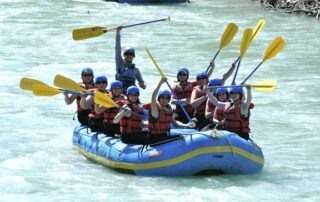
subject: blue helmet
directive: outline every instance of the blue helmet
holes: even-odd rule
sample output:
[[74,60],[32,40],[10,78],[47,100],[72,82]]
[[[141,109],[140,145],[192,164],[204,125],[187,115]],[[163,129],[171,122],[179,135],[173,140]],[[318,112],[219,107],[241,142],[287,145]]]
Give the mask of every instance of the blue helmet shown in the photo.
[[96,76],[95,83],[102,82],[108,83],[107,78],[106,76],[98,76],[97,78]]
[[123,54],[124,55],[129,55],[130,54],[134,56],[135,58],[135,49],[130,47],[131,48],[126,48]]
[[196,77],[197,80],[205,78],[209,79],[208,78],[208,74],[207,73],[203,71],[203,72],[198,73]]
[[182,67],[178,69],[177,76],[177,80],[179,81],[178,75],[181,73],[185,73],[187,76],[187,80],[189,77],[189,71],[187,67]]
[[209,86],[222,86],[222,79],[216,78],[214,79],[210,79],[209,82]]
[[110,86],[111,90],[113,87],[121,87],[122,88],[123,87],[123,83],[121,81],[117,80],[115,81],[113,81]]
[[230,88],[229,93],[230,94],[236,92],[241,94],[242,96],[244,94],[243,89],[242,87],[238,86],[234,86]]
[[87,68],[83,68],[81,72],[81,75],[86,74],[93,74],[93,72],[92,68],[88,67]]
[[127,88],[127,95],[134,94],[138,94],[139,96],[140,93],[138,87],[134,86],[131,86]]
[[217,88],[215,91],[215,96],[217,97],[219,93],[223,93],[223,92],[227,94],[228,96],[228,89],[225,87],[219,87],[221,88]]
[[158,93],[157,98],[158,102],[160,100],[160,96],[163,95],[171,96],[171,92],[168,90],[160,90]]

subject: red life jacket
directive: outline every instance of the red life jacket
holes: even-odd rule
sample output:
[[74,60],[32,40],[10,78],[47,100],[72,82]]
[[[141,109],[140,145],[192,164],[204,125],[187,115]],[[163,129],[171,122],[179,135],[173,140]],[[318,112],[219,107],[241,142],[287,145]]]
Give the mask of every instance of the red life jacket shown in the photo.
[[225,124],[225,129],[229,131],[242,134],[249,133],[250,131],[249,124],[250,112],[250,110],[247,118],[242,117],[240,112],[242,103],[236,107],[231,109],[229,107],[227,104],[224,110]]
[[162,106],[157,102],[159,110],[159,118],[157,119],[153,118],[149,119],[148,126],[149,130],[149,134],[152,136],[161,135],[167,135],[167,134],[170,130],[170,123],[172,118],[173,112],[170,106],[171,105],[163,106]]
[[[109,124],[113,124],[113,120],[114,118],[119,112],[120,111],[118,107],[114,107],[110,108],[107,108],[104,112],[103,114],[104,118],[104,123],[108,125]],[[120,106],[124,105],[126,103],[125,100],[125,96],[123,95],[119,95],[121,96],[115,97],[117,98],[113,97],[112,98],[116,103],[117,104]]]
[[[87,90],[95,89],[94,87],[94,83],[90,83],[91,86],[92,84],[92,87],[87,86],[90,84],[85,84],[82,82],[78,82],[79,85],[81,85],[81,87]],[[81,108],[80,103],[81,97],[79,96],[77,96],[76,101],[77,107],[77,111],[83,111],[87,110],[90,111],[90,109],[85,109]]]
[[215,112],[213,111],[217,108],[216,107],[209,99],[208,102],[206,104],[206,109],[209,109],[206,111]]
[[[123,117],[120,122],[120,128],[121,134],[138,134],[141,132],[141,128],[143,124],[142,122],[142,118],[138,116],[132,114],[130,117]],[[141,105],[134,105],[134,106],[130,103],[126,105],[132,109],[133,112],[143,115],[144,114],[143,109]]]
[[224,109],[216,108],[215,109],[214,114],[214,118],[218,120],[218,121],[222,121],[224,118]]
[[[192,92],[193,88],[197,85],[196,81],[194,82],[187,82],[187,85],[184,87],[183,88],[180,84],[176,84],[173,88],[173,91],[177,96],[180,99],[190,99],[191,97]],[[185,108],[188,113],[191,114],[195,111],[194,110],[191,105],[192,104],[186,104]],[[182,110],[179,104],[176,104],[176,107],[175,112],[177,113],[181,113],[182,111]]]
[[[196,108],[195,109],[195,116],[205,116],[206,103],[207,99],[206,99]],[[192,90],[196,92],[195,96],[195,99],[197,99],[201,97],[206,95],[206,94],[202,92],[202,90],[198,87],[200,86],[195,86],[197,87],[193,87],[195,88]]]

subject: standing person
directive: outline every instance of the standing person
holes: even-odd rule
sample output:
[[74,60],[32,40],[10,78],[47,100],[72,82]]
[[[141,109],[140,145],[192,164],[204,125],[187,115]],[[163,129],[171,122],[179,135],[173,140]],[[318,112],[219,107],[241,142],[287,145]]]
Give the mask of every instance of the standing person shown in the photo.
[[[94,104],[94,95],[81,94],[80,106],[84,109],[89,109],[90,111],[88,125],[91,130],[91,131],[98,132],[103,132],[103,122],[104,118],[103,114],[99,114],[95,113]],[[94,93],[95,91],[99,91],[102,93],[109,94],[106,88],[108,84],[107,77],[105,76],[97,76],[95,80],[96,89],[92,91]]]
[[[142,132],[143,121],[142,123],[143,119],[142,117],[144,113],[143,107],[139,99],[139,95],[140,93],[139,89],[135,86],[132,86],[127,89],[127,94],[128,98],[127,102],[120,111],[115,117],[113,121],[114,124],[118,124],[120,121],[120,128],[121,138],[122,142],[130,144],[141,144],[145,145],[148,144],[148,138],[146,135],[142,135],[141,130]],[[136,115],[136,114],[140,114],[141,116]],[[135,114],[131,113],[134,112]]]
[[[188,80],[189,76],[189,70],[187,67],[183,67],[178,70],[177,75],[177,80],[179,83],[174,86],[173,87],[173,91],[177,96],[181,102],[181,103],[185,108],[186,112],[188,113],[189,117],[193,117],[194,110],[191,105],[190,103],[191,99],[191,95],[193,88],[197,85],[196,81],[189,82]],[[189,122],[188,118],[184,113],[174,95],[172,95],[171,100],[171,104],[173,104],[176,106],[175,113],[175,118],[177,121],[181,121],[183,123],[187,123]]]
[[[79,95],[73,94],[64,93],[65,98],[65,102],[68,106],[76,100],[77,106],[77,118],[80,124],[83,125],[88,125],[89,118],[88,116],[90,113],[90,109],[84,109],[80,106],[80,102],[81,98]],[[79,83],[83,88],[87,90],[90,89],[94,89],[94,81],[93,83],[94,76],[93,71],[91,68],[87,67],[87,68],[82,69],[81,74],[82,82],[79,82]]]
[[158,84],[152,95],[151,105],[151,109],[149,115],[149,120],[148,124],[149,132],[149,142],[150,144],[159,142],[180,137],[181,136],[169,136],[170,130],[170,123],[177,127],[182,127],[193,128],[194,124],[191,123],[185,124],[175,120],[173,115],[173,111],[169,103],[171,98],[171,92],[167,90],[163,90],[159,91],[162,84],[167,81],[167,77],[163,77]]
[[224,118],[224,129],[233,132],[237,134],[245,140],[249,140],[249,134],[250,130],[249,126],[250,112],[250,107],[252,98],[251,89],[251,85],[245,85],[247,91],[247,95],[245,100],[244,93],[242,87],[236,86],[232,87],[229,91],[230,98],[230,102],[219,102],[210,92],[206,87],[205,90],[209,98],[214,105],[218,108],[223,110]]
[[[119,113],[119,109],[120,108],[116,107],[107,108],[101,105],[95,104],[95,111],[98,115],[103,113],[104,117],[104,124],[103,128],[104,133],[108,135],[109,136],[115,136],[116,134],[120,135],[120,125],[119,123],[115,124],[113,122],[114,117]],[[110,86],[111,99],[120,106],[124,104],[126,100],[126,96],[122,94],[123,85],[121,81],[116,80],[111,83]]]
[[122,81],[123,85],[123,90],[125,94],[127,89],[127,88],[131,86],[135,86],[136,84],[136,80],[138,80],[139,87],[143,89],[147,88],[146,87],[145,83],[139,70],[135,65],[133,62],[134,56],[135,58],[135,52],[134,48],[126,48],[123,54],[124,59],[121,56],[121,45],[120,32],[122,28],[122,26],[117,27],[116,38],[115,54],[116,68],[116,80]]

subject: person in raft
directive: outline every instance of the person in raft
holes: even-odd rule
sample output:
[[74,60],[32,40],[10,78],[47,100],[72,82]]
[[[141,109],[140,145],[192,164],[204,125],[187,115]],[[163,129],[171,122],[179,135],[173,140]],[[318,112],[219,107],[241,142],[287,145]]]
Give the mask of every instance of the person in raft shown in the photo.
[[[88,125],[89,119],[90,109],[84,109],[80,106],[80,102],[81,98],[79,95],[73,94],[64,93],[65,98],[65,102],[68,106],[76,100],[77,108],[77,118],[80,124],[83,125]],[[82,69],[81,74],[81,76],[82,82],[79,82],[80,85],[85,89],[93,89],[95,88],[93,80],[94,78],[93,70],[90,68],[89,67]]]
[[[220,130],[224,129],[224,109],[222,109],[215,107],[209,98],[207,102],[206,115],[207,118],[211,120],[209,125],[208,125],[202,129],[202,131],[206,131],[207,130],[216,128]],[[210,89],[210,93],[214,95],[217,99],[220,102],[227,102],[229,96],[228,89],[224,87],[220,87],[215,90],[214,94],[212,89]],[[211,116],[209,117],[207,117],[209,115],[207,115],[209,112]]]
[[[98,114],[95,112],[94,105],[94,95],[83,94],[82,92],[81,96],[80,105],[83,109],[88,109],[90,110],[89,119],[88,125],[92,132],[103,132],[103,123],[104,119],[103,114]],[[93,94],[95,91],[99,91],[102,93],[108,94],[108,92],[106,89],[106,88],[108,84],[107,77],[105,76],[97,76],[95,80],[96,89],[92,90]]]
[[173,111],[169,103],[171,98],[171,92],[167,90],[159,90],[162,84],[167,81],[167,77],[162,77],[154,91],[153,91],[151,103],[151,107],[149,111],[149,120],[148,124],[149,134],[149,144],[160,143],[158,142],[166,141],[172,139],[176,139],[180,137],[179,135],[173,136],[169,136],[170,130],[170,123],[177,127],[194,128],[196,124],[190,123],[185,124],[179,121],[174,120]]
[[252,97],[251,92],[251,85],[245,85],[247,91],[247,95],[245,100],[244,95],[243,87],[239,86],[234,86],[230,88],[229,92],[230,98],[230,102],[219,102],[216,97],[212,95],[207,87],[204,88],[211,102],[219,109],[223,110],[224,120],[223,119],[224,129],[233,132],[237,134],[245,140],[249,140],[249,134],[250,130],[249,126],[250,110]]
[[[226,81],[232,74],[236,66],[236,60],[231,66],[227,72],[220,78],[210,79],[208,85],[213,87],[214,86],[224,86],[224,85]],[[215,107],[208,98],[207,100],[205,112],[205,118],[208,119],[212,119],[214,112]],[[211,93],[214,95],[216,94],[215,91],[216,88],[212,88],[211,90],[210,88]]]
[[[109,136],[115,136],[116,134],[120,134],[120,125],[119,123],[115,124],[113,122],[114,117],[119,113],[119,109],[120,108],[116,107],[107,108],[101,105],[95,104],[95,110],[96,114],[103,114],[104,117],[103,132]],[[112,100],[116,103],[121,106],[121,105],[125,104],[126,100],[126,96],[122,94],[123,90],[123,85],[121,81],[115,80],[117,81],[113,81],[110,85],[110,95]]]
[[[190,103],[192,90],[197,85],[197,81],[191,81],[193,82],[188,81],[189,75],[189,69],[186,67],[181,67],[177,72],[177,80],[179,83],[173,86],[172,90],[177,96],[181,102],[181,103],[190,117],[192,117],[194,112],[194,110],[191,105]],[[171,97],[171,104],[175,105],[174,115],[176,120],[181,122],[184,123],[188,123],[189,121],[187,117],[184,113],[179,104],[175,96],[173,94]]]
[[122,142],[130,144],[140,144],[147,145],[148,143],[148,139],[147,135],[142,134],[143,120],[144,109],[139,99],[140,92],[137,86],[130,86],[127,90],[127,94],[128,98],[127,102],[122,108],[118,114],[117,114],[113,120],[113,124],[118,124],[120,121],[120,130],[121,138]]
[[121,53],[121,45],[120,32],[122,28],[122,26],[117,27],[116,38],[115,54],[116,68],[116,80],[122,81],[123,85],[123,90],[125,94],[127,89],[127,88],[131,86],[135,86],[136,84],[136,80],[138,80],[139,87],[143,89],[147,88],[146,87],[145,83],[139,70],[135,65],[133,62],[133,60],[135,56],[135,52],[134,48],[126,48],[124,52],[123,53],[123,57],[125,58],[122,58]]
[[203,89],[205,85],[207,85],[209,81],[209,77],[210,77],[215,67],[215,65],[214,61],[211,61],[211,65],[209,70],[208,73],[204,72],[201,72],[196,75],[197,84],[193,89],[191,96],[191,100],[190,103],[193,108],[194,108],[194,116],[193,120],[197,122],[197,129],[200,130],[204,127],[209,123],[209,120],[206,120],[205,115],[205,110],[207,98],[207,96]]

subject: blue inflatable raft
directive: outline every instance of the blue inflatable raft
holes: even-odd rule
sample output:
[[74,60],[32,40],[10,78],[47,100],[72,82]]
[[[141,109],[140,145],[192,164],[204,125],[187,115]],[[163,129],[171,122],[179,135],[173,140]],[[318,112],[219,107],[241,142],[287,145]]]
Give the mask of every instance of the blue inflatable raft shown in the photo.
[[73,145],[75,149],[88,158],[117,171],[138,175],[155,176],[176,176],[199,175],[203,174],[207,175],[218,174],[249,174],[259,172],[262,170],[264,163],[264,158],[260,147],[254,143],[243,139],[233,133],[226,131],[212,131],[201,132],[191,129],[172,129],[170,134],[174,135],[181,134],[183,138],[155,146],[144,147],[143,145],[134,145],[122,143],[120,139],[116,138],[108,137],[104,134],[100,134],[88,132],[86,127],[79,126],[74,129],[73,138]]

